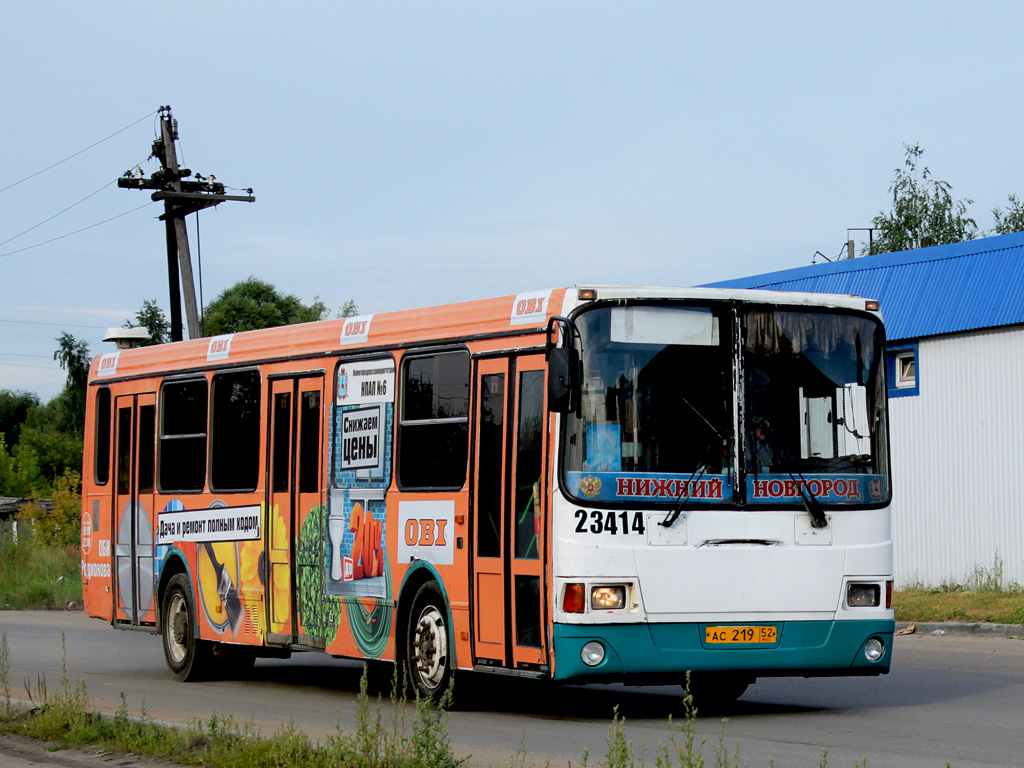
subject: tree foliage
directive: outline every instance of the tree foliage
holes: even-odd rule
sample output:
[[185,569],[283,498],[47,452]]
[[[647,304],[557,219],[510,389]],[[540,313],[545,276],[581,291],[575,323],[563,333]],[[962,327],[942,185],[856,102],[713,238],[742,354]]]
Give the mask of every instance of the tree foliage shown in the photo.
[[39,543],[52,546],[65,546],[78,543],[80,536],[81,508],[81,476],[79,472],[69,470],[57,478],[50,493],[51,503],[49,511],[42,502],[43,497],[36,492],[34,500],[19,511],[17,517],[21,520],[30,521],[33,527],[33,537]]
[[311,305],[304,305],[296,295],[279,293],[272,284],[252,276],[226,289],[206,306],[204,314],[204,334],[209,336],[320,320],[327,316],[329,309],[316,298]]
[[1024,202],[1020,201],[1016,195],[1011,193],[1008,197],[1009,207],[1004,211],[997,206],[992,211],[994,219],[994,226],[993,233],[998,235],[1024,231]]
[[950,183],[933,178],[927,166],[919,167],[924,151],[918,144],[904,145],[905,155],[904,167],[895,169],[895,177],[889,190],[892,196],[892,209],[887,213],[881,212],[874,217],[872,224],[876,231],[870,253],[874,254],[907,250],[974,239],[978,229],[975,220],[967,215],[967,208],[974,200],[953,200]]
[[24,421],[19,425],[20,439],[15,445],[0,436],[0,496],[24,497],[48,495],[58,478],[70,471],[81,471],[83,445],[81,429],[67,431],[64,427],[71,420],[68,415],[69,401],[67,389],[45,405],[38,405],[30,408]]
[[58,347],[53,356],[67,373],[65,389],[43,406],[35,394],[0,390],[0,464],[0,496],[47,498],[59,487],[60,479],[71,473],[80,473],[82,465],[85,398],[90,361],[87,344],[64,332],[57,339]]
[[31,392],[2,389],[0,393],[0,433],[5,436],[7,445],[12,447],[18,444],[23,425],[31,408],[37,407],[41,404],[37,395]]
[[140,346],[149,346],[167,343],[170,339],[170,324],[165,314],[155,300],[145,299],[140,309],[136,312],[134,321],[126,320],[122,327],[129,328],[145,327],[151,338],[143,342]]
[[336,318],[345,318],[357,316],[359,311],[358,305],[354,299],[349,299],[340,306],[336,314]]
[[90,360],[88,345],[84,340],[79,340],[67,332],[62,332],[56,339],[58,347],[54,354],[54,358],[68,374],[64,391],[57,398],[63,398],[63,418],[57,427],[63,431],[81,434],[84,430],[85,402]]

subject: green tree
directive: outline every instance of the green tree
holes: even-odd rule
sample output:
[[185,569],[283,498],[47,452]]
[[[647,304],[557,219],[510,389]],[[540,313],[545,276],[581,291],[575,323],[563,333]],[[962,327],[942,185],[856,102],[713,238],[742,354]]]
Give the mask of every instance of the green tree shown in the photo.
[[0,436],[0,495],[24,497],[30,496],[45,497],[50,494],[57,480],[69,471],[80,471],[82,466],[83,442],[81,429],[65,429],[71,419],[69,415],[73,406],[69,390],[65,390],[44,405],[31,407],[22,425],[19,443],[9,448]]
[[354,299],[349,299],[340,306],[336,315],[337,318],[345,318],[357,316],[359,311],[358,305]]
[[2,389],[0,393],[0,433],[6,437],[6,444],[12,448],[18,444],[23,425],[31,408],[37,407],[41,404],[37,395],[31,392]]
[[64,417],[58,427],[62,431],[81,434],[84,430],[85,402],[90,361],[88,345],[84,340],[79,340],[69,333],[63,331],[56,339],[58,347],[54,354],[54,358],[67,373],[66,387],[58,398],[64,397]]
[[226,289],[206,306],[204,314],[204,333],[209,336],[320,320],[325,318],[330,310],[316,298],[311,305],[304,305],[297,296],[278,292],[272,284],[252,276]]
[[29,497],[38,486],[39,472],[36,465],[26,467],[18,458],[8,452],[4,437],[0,434],[0,496],[17,497]]
[[150,339],[144,342],[140,346],[148,346],[166,343],[170,340],[170,324],[165,314],[155,300],[146,299],[140,309],[136,312],[134,321],[126,320],[122,327],[129,328],[145,327],[150,335]]
[[1008,197],[1009,205],[1005,212],[997,206],[992,211],[994,219],[994,225],[993,234],[998,235],[1024,231],[1024,202],[1020,201],[1015,194],[1010,193]]
[[889,213],[880,212],[871,222],[876,232],[870,252],[874,254],[907,250],[974,239],[978,229],[975,220],[967,216],[967,208],[974,200],[953,200],[949,182],[932,178],[930,169],[918,166],[924,151],[918,144],[906,145],[904,167],[895,169],[895,177],[889,190],[892,196],[892,207]]

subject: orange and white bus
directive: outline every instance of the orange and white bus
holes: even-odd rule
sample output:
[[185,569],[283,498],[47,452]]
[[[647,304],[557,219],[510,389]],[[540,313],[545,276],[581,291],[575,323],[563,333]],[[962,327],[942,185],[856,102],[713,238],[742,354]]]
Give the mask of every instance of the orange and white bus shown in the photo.
[[889,670],[894,624],[884,334],[876,302],[851,297],[726,290],[599,286],[555,289],[493,299],[247,332],[102,354],[93,361],[88,388],[82,522],[82,572],[86,611],[118,628],[160,633],[169,667],[181,681],[243,669],[257,657],[304,651],[403,664],[418,694],[436,696],[459,669],[570,681],[682,682],[689,670],[720,697],[736,697],[759,675],[877,675]]

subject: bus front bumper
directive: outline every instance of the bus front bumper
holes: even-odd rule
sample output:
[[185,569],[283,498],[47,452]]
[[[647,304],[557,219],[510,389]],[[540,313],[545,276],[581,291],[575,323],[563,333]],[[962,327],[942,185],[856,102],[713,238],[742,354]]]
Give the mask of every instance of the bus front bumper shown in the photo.
[[[800,621],[770,622],[778,629],[776,642],[760,644],[709,644],[704,630],[709,626],[748,626],[727,622],[713,624],[691,623],[597,625],[555,624],[553,637],[555,666],[553,678],[562,681],[592,682],[607,681],[665,684],[683,683],[687,671],[713,671],[741,673],[754,677],[777,676],[853,676],[886,674],[890,667],[895,622],[891,620]],[[591,666],[583,661],[584,646],[598,643],[604,658]],[[872,638],[881,642],[884,651],[876,661],[869,661],[865,651]],[[588,651],[598,650],[590,645]]]

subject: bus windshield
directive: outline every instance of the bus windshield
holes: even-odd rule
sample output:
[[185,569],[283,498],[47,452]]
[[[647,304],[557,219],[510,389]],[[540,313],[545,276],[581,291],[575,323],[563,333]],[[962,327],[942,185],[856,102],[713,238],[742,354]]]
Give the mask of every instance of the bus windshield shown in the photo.
[[583,369],[580,416],[569,415],[566,459],[570,493],[594,501],[641,500],[673,501],[682,496],[709,502],[730,502],[732,405],[731,323],[728,308],[668,305],[597,307],[580,314],[576,321],[581,337]]
[[[601,502],[754,505],[800,503],[802,490],[829,504],[877,503],[888,496],[885,425],[884,338],[880,323],[868,316],[759,306],[659,304],[593,307],[577,315],[583,369],[580,411],[567,417],[564,459],[567,491],[581,501]],[[733,327],[740,327],[740,344],[734,343]]]
[[885,423],[884,338],[880,323],[870,317],[813,311],[794,311],[771,308],[748,309],[744,319],[743,367],[745,388],[744,429],[744,464],[747,476],[748,502],[759,503],[789,496],[784,480],[806,483],[811,492],[830,501],[865,502],[887,497],[887,445]]

